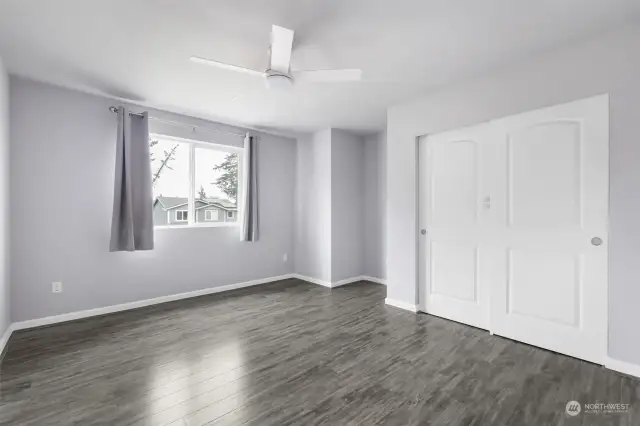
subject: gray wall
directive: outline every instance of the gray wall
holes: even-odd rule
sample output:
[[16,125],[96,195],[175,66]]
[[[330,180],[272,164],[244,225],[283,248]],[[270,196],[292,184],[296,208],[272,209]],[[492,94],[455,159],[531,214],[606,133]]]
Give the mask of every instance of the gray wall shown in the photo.
[[340,130],[332,129],[331,134],[331,275],[332,282],[338,281],[363,275],[363,262],[364,232],[363,219],[364,177],[364,143],[362,137]]
[[296,272],[305,276],[333,283],[350,278],[359,277],[365,273],[365,229],[380,236],[381,228],[375,219],[369,221],[365,218],[369,213],[364,210],[366,190],[379,192],[380,188],[377,184],[365,188],[365,161],[367,161],[364,138],[348,132],[336,129],[326,129],[306,138],[299,139],[297,144],[296,237],[296,247],[295,256]]
[[387,173],[387,237],[388,297],[411,304],[417,303],[417,269],[416,265],[417,211],[416,181],[417,161],[416,136],[456,128],[542,107],[605,93],[610,93],[610,191],[609,356],[640,365],[640,341],[638,335],[640,292],[640,243],[640,76],[640,27],[629,27],[590,41],[527,61],[476,80],[434,93],[418,101],[392,108],[388,110]]
[[9,208],[10,204],[9,195],[9,133],[8,102],[9,93],[8,78],[3,65],[1,57],[0,59],[0,339],[4,335],[10,323],[9,263],[9,228]]
[[306,138],[302,138],[297,141],[296,204],[295,265],[295,271],[300,274],[331,283],[331,134],[331,128],[316,133]]
[[[259,134],[260,241],[254,244],[239,242],[238,227],[167,229],[156,232],[156,249],[148,252],[112,253],[108,252],[113,191],[116,117],[106,109],[115,101],[12,77],[10,83],[11,153],[11,222],[12,284],[11,303],[12,321],[18,321],[122,303],[280,275],[293,272],[293,261],[283,262],[283,253],[293,253],[295,157],[295,140]],[[211,142],[241,146],[242,139],[211,132],[193,133],[188,129],[188,136]],[[151,116],[161,116],[186,123],[221,128],[229,127],[152,110]],[[62,281],[64,290],[62,294],[51,294],[51,281]],[[178,136],[186,129],[167,126],[164,132]],[[158,123],[151,131],[163,131]]]
[[363,269],[366,276],[382,279],[386,279],[385,250],[385,202],[386,196],[385,173],[386,163],[385,158],[386,134],[383,132],[366,137],[364,145],[364,199],[363,204],[364,248]]

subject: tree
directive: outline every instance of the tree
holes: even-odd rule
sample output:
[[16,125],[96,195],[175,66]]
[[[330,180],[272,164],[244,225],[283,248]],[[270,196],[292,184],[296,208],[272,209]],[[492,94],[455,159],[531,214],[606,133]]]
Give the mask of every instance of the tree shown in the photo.
[[206,192],[205,191],[202,185],[201,185],[197,195],[199,199],[203,200],[207,198]]
[[237,180],[238,176],[238,155],[236,154],[229,153],[221,163],[213,168],[214,171],[221,173],[214,183],[228,198],[234,202],[236,202],[237,196],[237,190],[238,184]]
[[[163,157],[158,166],[157,170],[152,172],[152,182],[153,186],[155,186],[163,171],[167,169],[172,170],[172,167],[169,165],[171,161],[175,160],[175,153],[178,147],[177,143],[172,146],[171,149],[163,151]],[[155,163],[156,159],[154,154],[152,151],[150,154],[150,158],[152,169],[152,171],[155,167]],[[157,140],[150,140],[149,145],[150,149],[159,143]]]

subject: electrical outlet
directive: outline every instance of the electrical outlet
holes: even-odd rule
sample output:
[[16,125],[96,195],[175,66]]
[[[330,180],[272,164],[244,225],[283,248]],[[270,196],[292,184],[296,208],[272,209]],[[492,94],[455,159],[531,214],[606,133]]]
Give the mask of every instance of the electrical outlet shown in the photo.
[[62,282],[52,282],[52,293],[60,293],[63,291],[62,286]]
[[288,254],[286,253],[284,254],[283,255],[283,262],[287,262],[288,260]]

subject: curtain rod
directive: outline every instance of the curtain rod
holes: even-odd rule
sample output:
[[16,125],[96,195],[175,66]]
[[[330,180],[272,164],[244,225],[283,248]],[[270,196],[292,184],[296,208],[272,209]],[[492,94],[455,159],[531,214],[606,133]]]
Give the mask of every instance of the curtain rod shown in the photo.
[[[229,132],[211,128],[195,126],[196,125],[190,125],[174,121],[162,119],[157,118],[149,116],[149,119],[152,120],[165,123],[183,127],[190,128],[194,130],[196,129],[230,135],[236,136],[245,137],[245,134]],[[112,106],[108,109],[113,113],[117,113],[119,108]],[[142,117],[143,114],[137,113],[129,112],[129,115]]]

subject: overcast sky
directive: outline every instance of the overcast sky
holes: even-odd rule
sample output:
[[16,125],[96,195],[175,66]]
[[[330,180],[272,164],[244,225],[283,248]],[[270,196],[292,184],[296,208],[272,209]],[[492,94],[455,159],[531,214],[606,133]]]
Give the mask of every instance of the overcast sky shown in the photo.
[[[160,195],[175,197],[188,197],[189,183],[189,145],[185,143],[180,143],[174,156],[176,158],[169,163],[173,170],[164,168],[154,187],[154,198]],[[196,147],[196,182],[195,189],[197,194],[202,184],[208,197],[214,197],[227,198],[225,194],[218,189],[214,183],[221,173],[213,171],[213,167],[223,161],[227,153],[210,149]],[[164,141],[160,139],[158,144],[150,148],[155,160],[152,164],[152,173],[156,172],[160,166],[162,160],[165,156],[164,151],[168,151],[175,145],[174,141]]]

